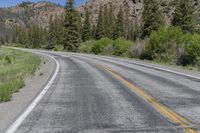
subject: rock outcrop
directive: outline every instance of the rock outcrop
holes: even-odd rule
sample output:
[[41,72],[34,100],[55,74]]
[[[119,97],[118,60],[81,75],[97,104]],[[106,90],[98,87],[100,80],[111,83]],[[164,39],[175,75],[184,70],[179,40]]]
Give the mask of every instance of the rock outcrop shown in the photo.
[[43,27],[47,27],[49,23],[50,16],[54,16],[52,17],[55,18],[55,16],[59,16],[64,13],[64,9],[63,7],[52,3],[46,2],[31,3],[29,2],[24,2],[14,7],[4,8],[0,9],[0,20],[1,24],[5,24],[7,26],[20,26],[37,25]]
[[[128,15],[128,16],[131,21],[140,23],[143,9],[143,0],[90,0],[90,1],[86,3],[86,4],[79,7],[78,10],[81,14],[83,17],[85,10],[85,8],[88,8],[92,15],[91,14],[91,18],[95,24],[97,18],[98,10],[101,4],[103,7],[111,3],[112,3],[113,6],[115,10],[115,12],[116,14],[121,6],[123,8],[126,15]],[[162,12],[167,24],[168,24],[171,22],[174,11],[176,4],[177,0],[159,0],[160,8],[160,9]],[[195,0],[196,10],[197,12],[198,10],[199,2],[200,0]]]

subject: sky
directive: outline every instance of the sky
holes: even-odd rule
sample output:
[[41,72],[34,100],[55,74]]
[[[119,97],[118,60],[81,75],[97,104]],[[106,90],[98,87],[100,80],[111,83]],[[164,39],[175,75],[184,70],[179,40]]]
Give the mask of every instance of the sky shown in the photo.
[[[49,1],[54,3],[59,4],[64,6],[66,2],[66,0],[0,0],[0,7],[8,7],[17,5],[17,4],[22,2],[23,1],[29,1],[33,2],[44,1]],[[76,5],[74,6],[78,6],[84,3],[86,0],[75,0]]]

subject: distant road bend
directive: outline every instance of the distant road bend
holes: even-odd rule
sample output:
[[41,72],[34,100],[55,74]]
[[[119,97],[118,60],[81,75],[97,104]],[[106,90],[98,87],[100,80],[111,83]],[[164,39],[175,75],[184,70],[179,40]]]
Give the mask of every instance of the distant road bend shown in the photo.
[[170,71],[161,70],[138,64],[133,61],[124,60],[119,58],[80,54],[42,51],[36,51],[42,53],[43,53],[56,59],[60,66],[57,76],[48,90],[37,104],[26,117],[24,117],[23,121],[18,121],[16,130],[9,130],[18,133],[88,133],[143,133],[147,132],[154,133],[200,133],[200,78],[188,75],[174,73]]

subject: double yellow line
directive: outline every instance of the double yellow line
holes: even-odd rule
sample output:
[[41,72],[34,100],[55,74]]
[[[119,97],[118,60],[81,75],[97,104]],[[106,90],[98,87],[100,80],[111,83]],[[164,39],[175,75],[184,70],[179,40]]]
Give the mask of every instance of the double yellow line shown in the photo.
[[179,125],[184,128],[183,129],[185,133],[200,133],[200,131],[196,131],[190,126],[194,125],[191,121],[178,114],[166,106],[162,104],[149,94],[142,89],[138,87],[131,83],[115,72],[110,68],[106,66],[101,65],[97,65],[104,69],[111,74],[118,80],[128,87],[129,88],[135,93],[140,96],[144,100],[158,111],[165,117],[174,123]]

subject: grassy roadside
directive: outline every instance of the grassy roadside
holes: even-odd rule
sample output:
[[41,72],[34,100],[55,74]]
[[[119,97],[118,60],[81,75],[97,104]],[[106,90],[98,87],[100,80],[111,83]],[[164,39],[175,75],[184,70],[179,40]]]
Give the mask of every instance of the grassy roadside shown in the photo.
[[20,88],[21,88],[25,85],[25,81],[24,81],[27,76],[33,75],[38,68],[39,68],[41,61],[40,57],[36,56],[31,53],[18,50],[15,50],[7,48],[0,48],[0,102],[6,102],[11,100],[12,96],[12,94],[18,92]]

